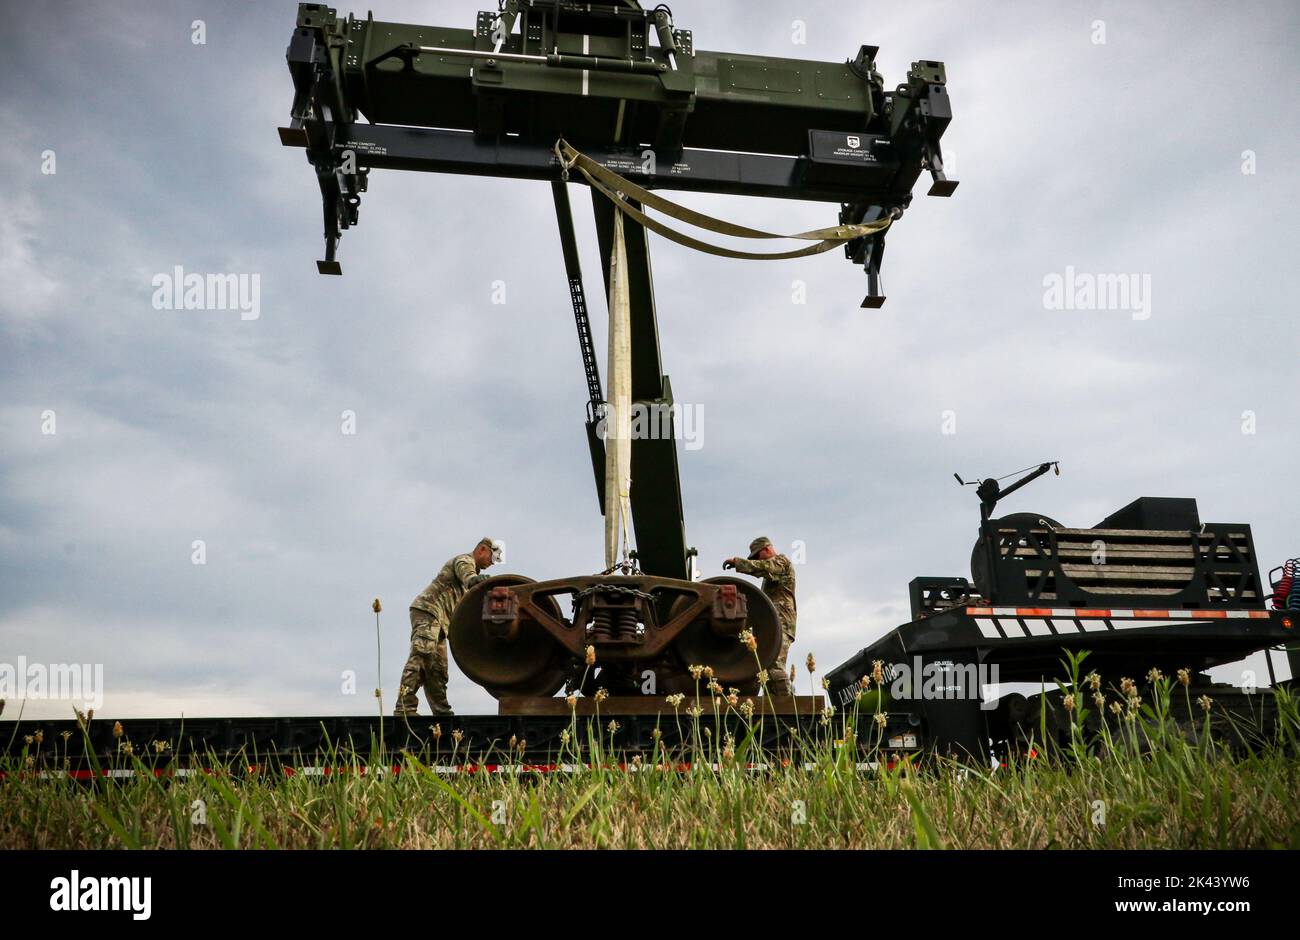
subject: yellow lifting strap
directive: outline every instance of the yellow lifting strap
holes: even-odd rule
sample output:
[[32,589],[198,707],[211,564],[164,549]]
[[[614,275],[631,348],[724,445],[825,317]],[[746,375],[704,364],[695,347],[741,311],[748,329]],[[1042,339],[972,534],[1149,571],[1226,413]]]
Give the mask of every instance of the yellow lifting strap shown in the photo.
[[[846,224],[787,235],[767,232],[728,222],[675,204],[605,168],[560,139],[555,146],[555,152],[566,175],[570,169],[576,168],[594,189],[609,198],[620,211],[645,227],[679,244],[718,256],[752,260],[781,260],[820,254],[853,239],[881,232],[893,222],[892,214],[870,223]],[[805,248],[782,252],[745,252],[707,243],[675,230],[653,219],[621,197],[620,194],[693,226],[729,236],[757,239],[798,239],[818,242]]]

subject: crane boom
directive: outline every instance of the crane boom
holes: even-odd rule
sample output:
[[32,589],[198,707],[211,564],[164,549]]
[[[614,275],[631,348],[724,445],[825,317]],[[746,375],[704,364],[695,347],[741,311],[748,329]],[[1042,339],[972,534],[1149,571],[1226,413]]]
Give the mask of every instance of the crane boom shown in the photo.
[[[841,63],[696,50],[691,31],[676,27],[666,6],[645,10],[634,0],[590,4],[565,0],[501,0],[498,10],[480,12],[472,29],[414,25],[340,16],[324,3],[301,3],[286,55],[295,91],[288,124],[279,130],[282,144],[304,148],[321,192],[325,246],[319,273],[339,275],[338,239],[356,223],[372,169],[396,169],[551,181],[588,395],[587,434],[602,512],[618,511],[604,501],[605,447],[598,429],[605,409],[558,140],[570,141],[599,166],[650,189],[752,195],[836,203],[840,226],[901,218],[922,170],[931,174],[930,195],[949,196],[957,184],[944,176],[940,140],[951,119],[943,62],[914,61],[905,82],[889,90],[875,67],[877,47],[861,44],[854,57]],[[631,405],[668,418],[668,432],[631,441],[631,514],[640,566],[647,575],[689,579],[670,381],[663,371],[646,234],[641,224],[625,225]],[[881,306],[880,266],[886,233],[883,227],[845,235],[845,256],[868,274],[865,308]],[[607,299],[616,207],[593,189],[593,203]]]

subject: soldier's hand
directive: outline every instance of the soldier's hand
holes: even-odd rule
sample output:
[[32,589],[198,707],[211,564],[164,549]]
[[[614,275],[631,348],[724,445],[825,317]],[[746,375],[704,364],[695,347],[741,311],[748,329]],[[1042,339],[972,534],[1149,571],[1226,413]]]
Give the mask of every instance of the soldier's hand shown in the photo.
[[468,579],[467,584],[470,588],[490,578],[490,575],[480,573],[472,576]]
[[722,566],[723,570],[735,570],[735,564],[737,559],[733,557],[724,561]]

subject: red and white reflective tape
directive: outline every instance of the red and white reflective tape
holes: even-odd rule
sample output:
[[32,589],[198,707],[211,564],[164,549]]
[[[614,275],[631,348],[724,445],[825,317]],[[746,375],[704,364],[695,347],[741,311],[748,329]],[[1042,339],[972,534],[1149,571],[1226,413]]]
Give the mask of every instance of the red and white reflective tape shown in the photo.
[[1216,609],[1200,610],[1068,608],[993,607],[967,607],[966,612],[973,616],[1092,618],[1124,618],[1135,617],[1149,619],[1157,618],[1178,619],[1267,619],[1271,612],[1264,610],[1222,610]]
[[[231,771],[202,768],[157,768],[143,771],[113,768],[96,771],[88,769],[66,770],[33,770],[29,775],[42,779],[70,778],[77,780],[90,780],[98,777],[112,779],[127,779],[141,775],[159,777],[186,777],[198,775],[225,775]],[[527,764],[505,765],[495,764],[429,765],[429,770],[440,775],[475,774],[572,773],[585,773],[594,769],[589,765],[567,764]],[[279,769],[286,776],[328,777],[355,773],[379,776],[389,773],[400,774],[403,768],[396,766],[390,767],[316,766],[294,767],[284,766]],[[693,765],[688,762],[669,764],[635,764],[623,763],[608,765],[603,769],[630,772],[665,771],[690,771]],[[747,770],[762,770],[773,769],[770,764],[749,762],[744,765]],[[248,766],[248,773],[264,773],[270,771],[270,767]],[[721,769],[717,763],[699,765],[716,771]],[[0,771],[0,780],[6,776]],[[815,765],[809,764],[807,770]]]
[[[589,765],[567,764],[471,765],[433,765],[428,768],[439,775],[514,773],[586,773],[594,769]],[[138,776],[141,772],[132,769],[33,770],[17,773],[18,778],[92,780],[96,778],[127,779]],[[689,761],[670,764],[633,764],[623,763],[608,766],[603,769],[629,772],[689,772],[693,766]],[[334,776],[355,772],[365,774],[368,768],[316,766],[293,768],[287,766],[280,769],[285,775]],[[197,775],[226,775],[229,771],[206,768],[154,768],[151,775],[182,777]],[[778,769],[778,765],[761,762],[746,762],[744,770],[756,772]],[[402,768],[395,766],[390,769],[383,767],[370,769],[370,773],[377,776],[387,773],[399,774]],[[855,763],[856,770],[877,770],[881,765],[875,761]],[[699,764],[701,768],[716,771],[724,769],[715,762]],[[805,761],[801,768],[807,771],[816,770],[817,764]],[[268,767],[248,767],[250,773],[269,771]],[[897,762],[891,759],[885,762],[885,767],[892,770]],[[783,768],[790,766],[789,760],[781,760],[779,766]],[[0,771],[0,780],[9,776]]]
[[1036,636],[1064,635],[1167,626],[1186,621],[1240,619],[1268,619],[1271,613],[1261,610],[1179,610],[1157,609],[985,607],[968,607],[965,611],[973,617],[982,635],[989,639],[1015,639]]
[[[522,765],[433,765],[430,770],[441,775],[492,773],[583,773],[593,770],[590,766],[574,764],[526,764]],[[125,779],[137,776],[140,772],[129,769],[103,769],[97,771],[83,769],[79,770],[36,770],[18,773],[19,777],[33,777],[39,779],[57,779],[92,780],[97,776],[112,779]],[[689,772],[694,765],[687,762],[671,764],[621,764],[609,766],[603,769],[629,772]],[[364,774],[368,768],[335,767],[318,767],[282,768],[284,775],[326,776],[350,773],[355,769]],[[180,768],[176,769],[155,769],[152,775],[183,777],[200,774],[213,775],[214,771],[208,768],[198,769]],[[742,768],[748,771],[762,771],[778,769],[776,764],[749,762]],[[855,763],[856,770],[876,770],[881,766],[877,761]],[[372,774],[401,773],[400,768],[395,766],[390,770],[381,767],[370,770]],[[698,766],[715,771],[725,769],[715,762]],[[804,762],[801,768],[807,771],[816,770],[817,764],[810,762]],[[897,761],[889,760],[885,765],[889,770],[895,767]],[[789,761],[782,760],[781,767],[789,766]],[[0,780],[8,776],[0,771]]]

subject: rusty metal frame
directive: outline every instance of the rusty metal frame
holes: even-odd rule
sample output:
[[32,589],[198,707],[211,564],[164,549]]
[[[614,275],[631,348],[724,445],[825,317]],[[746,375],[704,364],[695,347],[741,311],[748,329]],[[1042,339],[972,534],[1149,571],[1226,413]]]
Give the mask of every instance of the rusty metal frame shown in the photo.
[[659,656],[686,626],[712,611],[715,599],[723,585],[644,575],[593,575],[506,586],[518,601],[519,613],[540,625],[577,658],[581,660],[590,641],[576,621],[553,616],[539,599],[567,594],[575,596],[604,584],[622,590],[631,589],[649,594],[665,592],[684,597],[694,597],[693,601],[664,623],[652,616],[646,624],[645,641],[634,645],[619,644],[597,645],[602,661],[643,660]]

